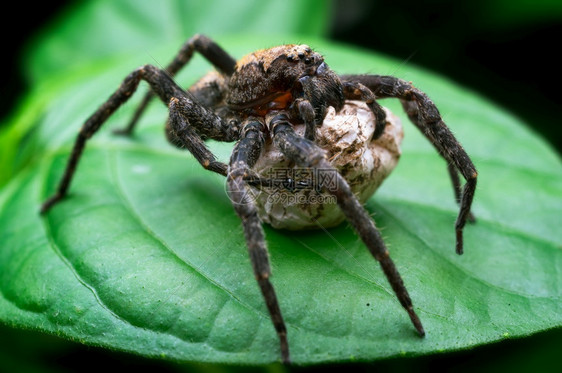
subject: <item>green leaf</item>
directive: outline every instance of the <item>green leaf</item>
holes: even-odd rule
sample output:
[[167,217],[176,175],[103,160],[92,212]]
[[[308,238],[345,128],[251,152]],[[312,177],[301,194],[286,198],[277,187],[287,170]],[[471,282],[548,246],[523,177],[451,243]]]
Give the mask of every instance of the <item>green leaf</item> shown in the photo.
[[[68,197],[42,218],[38,213],[39,204],[54,190],[81,122],[117,87],[121,79],[138,64],[137,57],[118,58],[77,70],[53,87],[36,124],[19,147],[35,149],[39,155],[0,192],[0,321],[14,326],[41,330],[84,343],[174,360],[260,364],[279,360],[278,341],[250,267],[240,224],[224,191],[224,179],[202,170],[193,157],[165,143],[162,128],[167,113],[163,105],[152,105],[133,139],[114,138],[109,131],[126,123],[141,95],[123,107],[88,144]],[[473,159],[480,174],[474,209],[479,222],[466,228],[465,256],[454,255],[454,221],[457,210],[443,161],[406,118],[396,101],[383,101],[403,119],[406,135],[400,164],[367,205],[381,229],[428,334],[419,339],[374,259],[346,224],[328,231],[293,233],[265,228],[273,266],[273,280],[287,324],[293,361],[299,364],[356,360],[373,360],[391,356],[426,354],[461,349],[554,328],[562,325],[562,255],[559,222],[562,205],[562,169],[560,159],[517,119],[477,95],[434,74],[380,56],[310,38],[306,41],[324,54],[331,67],[340,73],[369,72],[392,74],[414,82],[435,100],[446,120]],[[221,38],[219,42],[236,56],[281,41],[273,38]],[[187,85],[209,68],[199,57],[178,78]],[[226,161],[233,145],[211,143],[219,158]],[[171,55],[178,45],[167,45],[154,53],[160,59]]]

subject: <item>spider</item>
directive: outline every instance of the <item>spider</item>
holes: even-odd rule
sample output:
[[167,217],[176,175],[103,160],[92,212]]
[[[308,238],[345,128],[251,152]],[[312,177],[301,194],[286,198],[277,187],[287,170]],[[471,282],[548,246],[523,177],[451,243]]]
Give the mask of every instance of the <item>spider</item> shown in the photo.
[[[346,100],[359,100],[365,102],[376,118],[373,138],[380,137],[385,128],[385,112],[376,99],[399,98],[408,116],[447,162],[456,200],[460,209],[455,225],[457,254],[463,253],[463,229],[467,221],[472,221],[471,206],[476,186],[477,172],[469,157],[443,121],[437,108],[427,96],[410,83],[391,76],[371,75],[338,75],[329,68],[322,56],[306,45],[283,45],[254,52],[236,61],[214,41],[203,35],[195,35],[184,44],[170,64],[164,70],[147,64],[128,74],[117,90],[83,123],[55,193],[41,205],[41,212],[45,213],[66,195],[87,140],[93,136],[107,119],[135,92],[141,80],[147,81],[151,89],[144,97],[128,126],[116,132],[130,135],[153,95],[158,96],[169,108],[169,117],[165,129],[168,140],[178,147],[188,149],[202,167],[226,177],[229,196],[241,221],[253,270],[279,340],[281,360],[289,364],[290,357],[286,325],[270,278],[271,272],[263,227],[254,202],[245,199],[247,189],[264,181],[251,170],[259,159],[265,142],[270,143],[295,165],[312,169],[335,170],[315,140],[315,129],[322,124],[329,106],[340,112]],[[336,198],[337,204],[351,225],[380,265],[398,299],[420,336],[424,336],[425,332],[401,277],[394,264],[379,232],[369,214],[358,200],[341,174],[335,171],[337,188],[317,187]],[[190,61],[196,51],[216,68],[186,91],[174,82],[173,76]],[[217,160],[205,143],[206,139],[228,142],[236,142],[228,165]],[[298,135],[293,128],[298,123],[305,126],[304,136]],[[467,181],[462,188],[458,173]]]

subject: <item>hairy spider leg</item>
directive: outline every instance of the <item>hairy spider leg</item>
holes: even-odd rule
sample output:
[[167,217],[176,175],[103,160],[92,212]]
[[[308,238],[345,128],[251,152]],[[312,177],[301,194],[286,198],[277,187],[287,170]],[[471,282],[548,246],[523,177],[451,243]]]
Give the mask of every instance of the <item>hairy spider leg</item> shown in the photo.
[[[170,104],[170,123],[174,123],[171,129],[174,134],[205,168],[226,176],[227,165],[217,162],[213,155],[203,142],[197,130],[205,135],[220,141],[231,141],[238,136],[236,129],[226,123],[218,116],[190,100],[186,92],[181,89],[165,72],[151,65],[146,65],[137,69],[127,76],[116,91],[89,117],[83,125],[76,139],[66,167],[55,194],[42,204],[41,213],[45,212],[65,196],[69,187],[87,140],[93,136],[107,119],[124,103],[130,98],[137,88],[141,79],[148,82],[153,90],[165,103]],[[184,120],[179,120],[186,117],[190,120],[189,124]],[[212,136],[220,133],[223,137]],[[222,128],[218,131],[214,126]],[[190,108],[189,115],[185,114]],[[198,128],[189,126],[200,126]]]
[[[456,239],[456,253],[460,255],[463,251],[463,230],[467,221],[474,220],[470,211],[475,191],[477,180],[477,171],[469,156],[443,121],[437,108],[427,95],[416,88],[410,83],[392,76],[369,75],[345,75],[340,78],[345,82],[358,82],[369,88],[377,98],[396,98],[400,99],[405,111],[410,119],[433,145],[439,153],[448,163],[448,169],[452,182],[456,199],[460,206],[460,210],[455,223]],[[461,192],[460,182],[456,169],[462,174],[466,181],[465,185]]]
[[298,110],[300,116],[304,122],[305,126],[305,132],[304,137],[312,141],[316,141],[316,128],[317,124],[315,118],[315,112],[314,108],[312,104],[309,100],[302,98],[296,99],[296,106]]
[[[455,200],[459,206],[461,204],[462,196],[462,187],[458,172],[455,166],[451,163],[447,161],[447,167],[448,171],[453,187]],[[475,223],[476,219],[470,210],[467,219],[467,221],[471,223]],[[441,152],[438,153],[444,158],[445,158]],[[427,136],[425,137],[430,139]]]
[[343,82],[344,96],[347,99],[364,101],[369,107],[374,114],[376,119],[376,126],[373,135],[373,139],[378,139],[383,133],[386,126],[386,114],[381,105],[376,100],[374,93],[364,85],[358,82],[345,81]]
[[[237,61],[233,58],[216,43],[204,35],[197,34],[188,40],[180,49],[175,57],[164,69],[171,77],[175,76],[191,59],[195,51],[199,52],[207,60],[216,68],[223,73],[227,75],[232,75]],[[154,95],[151,89],[145,95],[136,110],[131,120],[126,127],[114,131],[115,134],[129,135],[133,132],[134,128]]]
[[236,144],[231,157],[227,179],[229,196],[236,212],[241,219],[247,245],[254,273],[267,306],[272,321],[280,341],[281,356],[283,363],[290,363],[289,347],[287,337],[287,331],[273,286],[269,280],[271,273],[264,231],[253,200],[247,198],[247,190],[248,186],[245,179],[250,174],[250,169],[258,159],[264,143],[263,131],[265,133],[265,126],[259,119],[248,118],[244,123],[240,141]]
[[[168,137],[171,143],[181,148],[186,148],[206,170],[209,170],[225,176],[227,175],[227,165],[217,160],[213,153],[209,150],[200,135],[220,141],[232,142],[239,134],[229,126],[217,115],[189,99],[185,97],[174,97],[170,99],[169,108],[169,119],[166,129]],[[214,129],[219,128],[225,128],[230,130],[230,135],[223,136],[229,132],[217,132],[217,136],[209,136],[208,131],[205,131],[206,127]]]
[[295,162],[298,166],[332,171],[337,176],[336,183],[337,188],[333,191],[325,189],[336,197],[339,206],[346,217],[371,253],[381,266],[402,307],[406,310],[413,324],[420,336],[425,336],[425,331],[418,316],[414,311],[411,299],[400,275],[391,258],[380,233],[368,213],[352,192],[347,182],[335,168],[326,160],[324,151],[311,141],[297,135],[285,114],[279,113],[269,120],[268,126],[273,134],[274,143],[286,157]]

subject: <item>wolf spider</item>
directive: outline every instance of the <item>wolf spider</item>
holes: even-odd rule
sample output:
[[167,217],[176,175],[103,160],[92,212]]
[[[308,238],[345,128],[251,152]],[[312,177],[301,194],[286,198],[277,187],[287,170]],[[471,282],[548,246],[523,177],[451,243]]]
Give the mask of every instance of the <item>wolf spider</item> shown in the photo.
[[[218,45],[205,36],[197,35],[186,42],[165,70],[149,65],[142,66],[128,75],[117,90],[85,121],[78,135],[63,175],[53,196],[44,202],[41,209],[43,214],[65,196],[86,143],[109,117],[135,92],[141,80],[147,81],[151,89],[145,96],[128,126],[117,133],[130,135],[154,93],[169,107],[169,117],[166,127],[166,134],[170,142],[179,147],[188,149],[203,168],[227,177],[228,191],[236,212],[241,219],[253,270],[279,339],[282,362],[288,363],[290,359],[286,328],[274,289],[269,278],[271,273],[264,233],[255,204],[243,200],[249,184],[260,182],[251,172],[267,139],[298,167],[328,170],[333,168],[315,141],[315,128],[322,125],[327,108],[332,105],[338,112],[349,99],[364,101],[377,118],[374,139],[382,135],[385,124],[385,113],[376,98],[399,98],[409,117],[446,161],[460,211],[455,224],[457,254],[463,253],[463,229],[466,222],[473,219],[470,210],[476,185],[477,172],[469,157],[442,120],[437,108],[427,96],[410,83],[391,76],[369,75],[338,75],[329,68],[321,55],[305,45],[283,45],[251,53],[237,62]],[[380,265],[397,297],[420,336],[425,334],[422,324],[412,305],[408,292],[371,217],[352,192],[344,178],[337,172],[337,190],[325,190],[337,198],[337,203],[351,225]],[[198,52],[217,69],[185,91],[171,78],[191,60],[194,52]],[[218,161],[205,144],[206,139],[228,142],[236,142],[228,165]],[[297,123],[304,124],[306,129],[304,136],[297,135],[292,125]],[[458,172],[467,180],[462,189]]]

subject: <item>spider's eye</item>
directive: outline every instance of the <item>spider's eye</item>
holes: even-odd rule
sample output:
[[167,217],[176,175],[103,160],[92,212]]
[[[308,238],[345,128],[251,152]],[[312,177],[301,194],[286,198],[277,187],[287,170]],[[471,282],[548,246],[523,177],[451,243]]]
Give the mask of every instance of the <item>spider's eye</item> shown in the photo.
[[303,54],[302,52],[298,54],[299,59],[301,59],[301,61],[304,57],[304,52]]
[[291,54],[289,54],[288,56],[287,54],[286,60],[289,62],[295,62],[295,55]]

